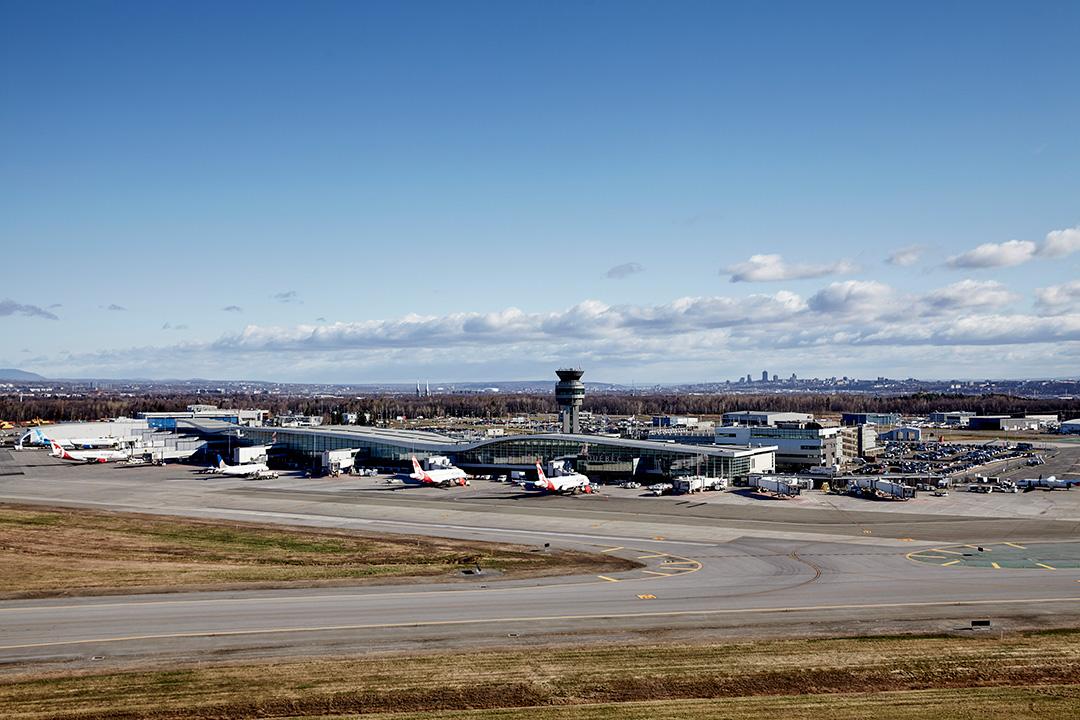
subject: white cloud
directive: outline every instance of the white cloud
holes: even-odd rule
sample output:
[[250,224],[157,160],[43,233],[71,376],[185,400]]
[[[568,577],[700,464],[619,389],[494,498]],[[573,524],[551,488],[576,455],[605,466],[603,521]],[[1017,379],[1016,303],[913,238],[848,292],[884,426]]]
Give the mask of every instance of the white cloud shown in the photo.
[[918,263],[925,249],[921,246],[917,245],[913,245],[898,249],[889,255],[885,261],[888,264],[899,267],[909,267]]
[[1058,258],[1067,256],[1080,251],[1080,226],[1049,232],[1041,243],[1024,240],[1012,240],[1001,243],[985,243],[972,250],[949,258],[946,263],[949,267],[974,269],[981,268],[1008,267],[1023,264],[1037,257]]
[[894,292],[888,285],[875,281],[853,281],[834,282],[811,297],[808,301],[809,308],[819,313],[830,313],[879,312],[885,309],[893,300]]
[[947,265],[953,268],[967,268],[972,269],[1015,266],[1026,262],[1033,258],[1037,249],[1036,243],[1029,241],[1011,240],[1003,243],[987,243],[980,245],[974,249],[948,259]]
[[923,298],[923,303],[929,312],[942,312],[981,307],[998,307],[1016,301],[1018,297],[999,282],[990,280],[982,281],[966,279],[929,292]]
[[1064,229],[1049,232],[1038,250],[1039,255],[1052,258],[1063,257],[1080,251],[1080,226]]
[[[877,281],[836,281],[807,297],[788,291],[742,296],[703,296],[678,298],[663,304],[610,304],[590,299],[559,310],[532,313],[512,307],[494,311],[425,315],[409,314],[390,319],[308,324],[282,327],[251,325],[216,340],[58,356],[36,365],[55,375],[253,377],[253,367],[262,379],[406,379],[417,372],[451,378],[531,377],[537,371],[566,362],[581,362],[599,373],[631,368],[639,379],[663,368],[667,378],[693,379],[721,367],[734,367],[731,377],[755,366],[766,353],[771,363],[803,373],[810,362],[854,367],[879,362],[875,372],[886,375],[905,362],[905,374],[933,375],[948,356],[951,376],[962,367],[979,367],[982,376],[1004,360],[1075,375],[1069,354],[1080,342],[1080,316],[1072,299],[1080,290],[1077,282],[1040,290],[1036,313],[1013,313],[1006,306],[1016,298],[1002,283],[966,279],[922,294],[905,293]],[[961,348],[998,346],[993,352],[963,353]],[[919,348],[944,348],[939,355]]]
[[1063,284],[1040,288],[1035,291],[1037,304],[1043,311],[1056,314],[1063,312],[1071,308],[1075,309],[1080,307],[1080,279]]
[[634,262],[630,262],[618,265],[611,268],[607,271],[606,276],[611,279],[621,279],[631,275],[643,272],[644,268],[640,263]]
[[838,274],[848,274],[858,270],[853,263],[843,260],[827,264],[795,263],[786,263],[780,254],[760,254],[751,256],[748,261],[722,269],[720,274],[730,274],[730,282],[769,282],[816,278]]

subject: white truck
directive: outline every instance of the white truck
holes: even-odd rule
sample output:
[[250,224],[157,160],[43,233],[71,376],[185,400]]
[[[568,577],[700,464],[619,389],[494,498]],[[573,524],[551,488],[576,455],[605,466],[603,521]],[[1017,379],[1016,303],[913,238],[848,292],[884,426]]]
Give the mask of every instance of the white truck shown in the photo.
[[692,494],[696,492],[722,490],[727,487],[727,482],[726,478],[719,478],[696,475],[694,476],[686,476],[673,479],[672,483],[673,487],[673,492],[677,494]]

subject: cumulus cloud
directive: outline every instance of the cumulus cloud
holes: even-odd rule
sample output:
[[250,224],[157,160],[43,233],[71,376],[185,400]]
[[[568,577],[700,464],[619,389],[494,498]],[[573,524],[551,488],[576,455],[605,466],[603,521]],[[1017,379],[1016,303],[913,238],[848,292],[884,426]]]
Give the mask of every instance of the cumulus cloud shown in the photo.
[[611,268],[607,271],[606,276],[611,279],[621,279],[641,272],[645,269],[642,265],[636,262],[630,262],[618,265]]
[[925,249],[924,247],[917,245],[913,245],[898,249],[889,255],[885,261],[887,264],[899,267],[909,267],[915,265],[920,259]]
[[239,313],[243,311],[242,307],[235,305],[229,305],[222,308],[222,311],[227,312]]
[[276,293],[271,296],[274,300],[283,303],[297,303],[301,302],[296,291],[294,290],[289,290]]
[[5,316],[20,315],[30,317],[35,317],[53,320],[58,320],[58,317],[53,313],[36,305],[19,303],[10,299],[4,299],[0,301],[0,316]]
[[1080,252],[1080,226],[1049,232],[1043,242],[1038,249],[1038,255],[1054,258],[1066,256],[1076,252]]
[[880,312],[892,302],[894,294],[893,288],[876,281],[853,281],[834,282],[810,297],[807,304],[810,309],[822,313],[855,313]]
[[[990,281],[964,280],[923,293],[906,293],[877,281],[835,281],[807,297],[789,291],[741,296],[694,296],[657,304],[609,304],[593,299],[548,312],[529,312],[512,307],[495,311],[428,315],[408,314],[387,319],[280,326],[251,325],[213,340],[58,356],[49,364],[51,373],[118,375],[225,372],[249,378],[253,366],[266,378],[311,377],[402,377],[403,368],[442,368],[458,375],[503,370],[524,374],[572,360],[597,369],[634,366],[636,372],[659,368],[688,377],[718,366],[740,367],[763,356],[783,358],[796,369],[805,367],[808,357],[827,362],[878,362],[877,372],[886,372],[904,362],[934,369],[948,357],[949,367],[993,367],[992,362],[1026,363],[1040,372],[1075,368],[1068,355],[1080,339],[1080,315],[1071,299],[1080,289],[1074,282],[1039,291],[1038,312],[1014,312],[1006,306],[1016,298],[1004,285]],[[992,354],[964,352],[965,347],[1002,346]],[[928,348],[946,348],[937,355]]]
[[998,281],[981,281],[966,279],[929,292],[923,298],[924,305],[931,312],[944,312],[970,308],[997,307],[1016,301],[1018,297]]
[[730,282],[767,282],[817,278],[831,275],[852,273],[858,268],[850,262],[843,260],[828,264],[796,263],[786,263],[780,254],[761,254],[751,256],[748,261],[727,267],[721,270],[721,274],[730,275]]
[[188,329],[188,325],[184,324],[178,324],[174,325],[169,322],[165,322],[162,327],[162,330],[172,330],[177,331],[184,330]]
[[1027,262],[1035,256],[1037,248],[1036,243],[1029,241],[1011,240],[1003,243],[987,243],[980,245],[974,249],[949,258],[946,264],[950,267],[956,269],[976,269],[1014,266]]
[[946,264],[953,268],[970,269],[1008,267],[1023,264],[1037,257],[1056,258],[1064,257],[1080,251],[1080,226],[1049,232],[1041,243],[1024,240],[1012,240],[1001,243],[985,243],[972,250],[949,258]]
[[1037,289],[1035,292],[1036,296],[1036,303],[1043,311],[1055,314],[1080,307],[1080,279],[1062,284]]

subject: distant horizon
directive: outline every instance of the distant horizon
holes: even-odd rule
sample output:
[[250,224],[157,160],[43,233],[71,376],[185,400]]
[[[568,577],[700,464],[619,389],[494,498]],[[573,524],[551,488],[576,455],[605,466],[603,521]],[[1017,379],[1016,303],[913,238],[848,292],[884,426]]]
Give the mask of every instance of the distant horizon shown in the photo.
[[[144,382],[148,383],[191,382],[255,383],[260,384],[357,386],[392,385],[415,387],[417,380],[312,381],[271,380],[250,378],[176,377],[52,377],[41,375],[43,382]],[[911,381],[925,383],[1032,382],[1080,382],[1080,375],[1049,377],[892,377],[876,375],[872,376],[846,376],[850,381],[875,382],[881,377],[884,381]],[[616,382],[600,379],[582,378],[586,384],[632,387],[715,385],[727,383],[748,385],[775,386],[790,382],[790,375],[775,381],[762,382],[759,378],[746,383],[744,379],[731,379],[709,380]],[[440,386],[465,385],[485,385],[492,387],[509,384],[554,384],[557,380],[552,371],[552,379],[544,378],[457,380],[419,380],[422,391],[429,386],[433,392]],[[845,375],[825,376],[799,376],[795,382],[818,380],[825,381],[832,377],[842,381]],[[0,383],[18,382],[0,376]],[[7,370],[30,372],[20,368],[3,368]]]

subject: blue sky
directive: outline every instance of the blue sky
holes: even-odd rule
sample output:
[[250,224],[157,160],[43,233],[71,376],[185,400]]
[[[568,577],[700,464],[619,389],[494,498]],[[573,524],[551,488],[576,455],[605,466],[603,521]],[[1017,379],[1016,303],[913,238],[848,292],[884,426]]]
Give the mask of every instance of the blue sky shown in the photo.
[[724,380],[768,367],[783,375],[987,377],[1076,375],[1080,364],[1080,58],[1075,46],[1080,10],[1076,3],[573,3],[241,3],[33,3],[0,1],[0,228],[7,268],[0,296],[0,363],[52,376],[257,378],[308,381],[458,380],[545,377],[554,364],[582,363],[594,381]]

